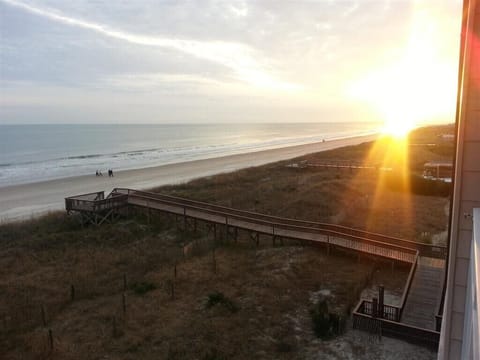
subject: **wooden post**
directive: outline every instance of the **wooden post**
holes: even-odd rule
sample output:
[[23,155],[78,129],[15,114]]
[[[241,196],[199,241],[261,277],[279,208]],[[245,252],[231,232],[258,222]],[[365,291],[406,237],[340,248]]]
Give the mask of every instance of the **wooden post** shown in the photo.
[[112,333],[113,337],[116,337],[117,335],[117,333],[116,318],[117,317],[113,316],[112,323]]
[[228,218],[226,215],[225,220],[225,242],[229,241],[228,240],[229,231],[228,222]]
[[122,306],[123,314],[125,317],[126,313],[126,297],[125,293],[122,293]]
[[54,347],[54,344],[52,330],[50,329],[48,329],[49,346],[50,351],[53,351]]
[[70,291],[70,300],[73,302],[75,299],[75,288],[73,284],[71,284]]
[[212,250],[212,269],[215,275],[217,272],[217,268],[215,252],[215,245]]
[[376,318],[378,315],[378,300],[377,298],[373,298],[372,301],[372,317]]
[[183,211],[183,231],[186,231],[187,229],[187,222],[186,213],[186,209],[184,206]]
[[46,320],[46,314],[44,305],[42,303],[41,308],[41,313],[42,323],[43,327],[45,327],[47,323]]
[[275,246],[275,241],[276,240],[275,233],[275,227],[272,223],[272,246]]
[[379,307],[378,311],[379,315],[377,315],[381,318],[383,318],[384,312],[384,287],[383,285],[379,285],[378,290],[379,294],[379,298],[378,307]]

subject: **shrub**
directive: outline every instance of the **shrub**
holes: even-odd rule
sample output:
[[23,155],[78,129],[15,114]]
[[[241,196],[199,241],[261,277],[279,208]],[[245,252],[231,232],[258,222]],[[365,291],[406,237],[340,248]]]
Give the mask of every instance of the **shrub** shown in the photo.
[[210,308],[219,304],[223,306],[231,312],[233,313],[238,311],[238,307],[228,298],[222,293],[217,291],[208,295],[206,304],[206,308]]
[[137,283],[134,283],[132,286],[132,290],[138,295],[143,295],[148,292],[153,290],[157,288],[156,287],[155,284],[148,282],[141,282]]
[[227,358],[219,352],[216,348],[213,348],[205,352],[202,358],[202,360],[223,360]]
[[345,317],[336,313],[330,313],[328,309],[328,305],[326,300],[320,300],[314,307],[310,312],[312,319],[313,329],[317,337],[325,340],[336,336],[342,334],[345,330],[346,321]]

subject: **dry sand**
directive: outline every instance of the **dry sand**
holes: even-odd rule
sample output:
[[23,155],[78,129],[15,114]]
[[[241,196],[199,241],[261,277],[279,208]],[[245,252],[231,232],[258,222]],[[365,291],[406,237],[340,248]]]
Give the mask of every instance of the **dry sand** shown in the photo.
[[99,191],[109,192],[116,187],[124,187],[138,189],[147,189],[162,185],[182,183],[197,178],[236,170],[252,166],[257,166],[277,161],[289,159],[311,153],[328,150],[345,146],[358,144],[376,139],[378,135],[367,135],[344,139],[334,140],[316,143],[221,157],[139,169],[115,172],[115,176],[111,179],[107,176],[97,177],[94,174],[12,186],[0,187],[0,222],[20,220],[44,214],[50,211],[63,209],[64,205],[64,198],[69,196]]

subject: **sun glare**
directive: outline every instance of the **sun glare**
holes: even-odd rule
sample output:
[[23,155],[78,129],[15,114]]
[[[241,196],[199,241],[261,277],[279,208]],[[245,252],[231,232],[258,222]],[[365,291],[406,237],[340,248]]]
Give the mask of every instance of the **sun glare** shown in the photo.
[[398,119],[399,120],[392,119],[391,121],[387,121],[382,128],[381,131],[383,134],[394,137],[394,138],[399,139],[404,138],[411,130],[415,128],[415,123],[411,121],[402,120]]
[[426,10],[417,9],[412,20],[411,34],[403,54],[397,61],[376,70],[351,84],[347,91],[350,96],[358,100],[370,104],[383,120],[385,133],[396,136],[401,136],[423,123],[439,121],[453,115],[455,110],[456,88],[456,68],[441,55],[441,31],[439,21],[431,16]]

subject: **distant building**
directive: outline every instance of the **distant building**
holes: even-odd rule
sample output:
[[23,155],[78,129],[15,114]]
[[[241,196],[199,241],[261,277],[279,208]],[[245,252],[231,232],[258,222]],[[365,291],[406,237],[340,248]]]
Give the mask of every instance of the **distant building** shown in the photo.
[[453,142],[455,137],[454,138],[454,134],[442,134],[437,137],[443,142]]
[[440,180],[448,182],[451,182],[452,177],[453,173],[453,166],[452,162],[436,162],[432,161],[424,164],[423,176],[424,178]]

